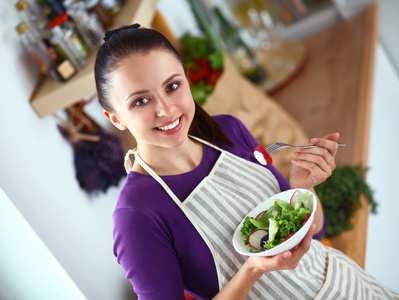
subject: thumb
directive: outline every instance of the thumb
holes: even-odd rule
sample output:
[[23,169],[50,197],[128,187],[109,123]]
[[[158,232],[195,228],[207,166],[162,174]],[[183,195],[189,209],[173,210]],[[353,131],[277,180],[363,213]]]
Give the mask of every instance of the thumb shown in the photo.
[[292,255],[291,251],[286,251],[280,254],[275,256],[274,258],[274,262],[277,268],[284,266],[288,260],[292,257]]

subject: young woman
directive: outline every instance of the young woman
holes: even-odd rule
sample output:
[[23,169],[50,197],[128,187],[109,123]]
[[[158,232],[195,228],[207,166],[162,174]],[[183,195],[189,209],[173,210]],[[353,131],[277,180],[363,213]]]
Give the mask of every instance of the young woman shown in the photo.
[[106,117],[120,130],[129,130],[138,145],[128,152],[125,158],[127,181],[120,194],[114,214],[114,252],[140,299],[184,299],[184,290],[199,299],[305,299],[322,298],[326,295],[364,298],[372,293],[385,299],[394,295],[379,285],[342,253],[323,246],[319,241],[325,230],[325,221],[320,203],[312,226],[304,240],[296,248],[273,257],[244,257],[235,252],[232,245],[232,236],[237,226],[247,213],[270,196],[290,188],[312,188],[326,179],[335,167],[334,158],[337,152],[338,133],[311,141],[320,147],[295,151],[289,183],[273,166],[260,166],[252,154],[258,144],[242,123],[232,116],[222,115],[210,117],[192,98],[185,67],[179,55],[163,35],[151,29],[141,28],[136,24],[108,33],[105,42],[98,51],[95,69],[95,76],[98,96]]

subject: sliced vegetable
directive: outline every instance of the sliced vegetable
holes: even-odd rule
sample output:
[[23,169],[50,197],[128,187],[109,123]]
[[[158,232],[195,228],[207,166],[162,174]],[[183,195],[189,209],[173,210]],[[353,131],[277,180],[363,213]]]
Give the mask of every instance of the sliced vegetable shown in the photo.
[[260,246],[261,241],[263,237],[265,237],[268,233],[268,231],[263,229],[257,229],[249,236],[248,241],[251,246],[252,247],[257,250],[262,250],[262,248]]
[[301,191],[297,190],[292,194],[290,201],[290,205],[294,207],[295,207],[295,203],[297,199],[299,194],[301,193],[299,192]]
[[[255,217],[246,217],[243,225],[241,229],[241,233],[245,238],[245,245],[249,244],[253,249],[253,251],[266,250],[270,249],[280,244],[288,239],[293,235],[304,225],[311,215],[310,213],[313,203],[308,191],[302,193],[299,190],[294,192],[290,200],[290,203],[280,200],[275,200],[272,206],[267,210],[260,213]],[[269,233],[267,237],[265,237],[265,231]]]
[[262,212],[258,214],[255,218],[256,219],[258,219],[262,217],[266,211],[262,211]]
[[272,159],[271,157],[263,147],[259,146],[257,146],[254,151],[254,155],[256,159],[257,159],[260,164],[264,165],[268,165],[272,164]]

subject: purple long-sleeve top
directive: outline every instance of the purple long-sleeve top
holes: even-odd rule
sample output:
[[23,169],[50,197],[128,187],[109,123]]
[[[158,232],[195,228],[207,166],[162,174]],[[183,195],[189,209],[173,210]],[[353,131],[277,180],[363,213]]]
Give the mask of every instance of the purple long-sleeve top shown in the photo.
[[[119,196],[113,216],[114,226],[114,253],[140,299],[168,299],[175,300],[184,299],[184,289],[198,299],[210,299],[218,293],[218,280],[214,261],[210,251],[202,238],[181,210],[158,183],[151,176],[131,171],[127,176],[127,180]],[[211,171],[220,154],[216,149],[203,145],[204,151],[202,160],[199,166],[190,172],[177,175],[161,177],[180,200],[184,201],[194,189]],[[254,150],[258,143],[242,122],[234,117],[226,115],[219,115],[213,117],[235,146],[220,145],[221,148],[254,163],[258,163],[253,154]],[[272,164],[267,167],[276,178],[282,191],[290,188],[289,183],[276,169]],[[325,231],[325,223],[323,229],[313,238],[320,239]]]

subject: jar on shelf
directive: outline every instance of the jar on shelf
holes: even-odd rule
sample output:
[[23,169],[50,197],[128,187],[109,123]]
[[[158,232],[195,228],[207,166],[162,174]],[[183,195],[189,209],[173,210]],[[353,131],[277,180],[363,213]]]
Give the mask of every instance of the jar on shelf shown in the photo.
[[88,12],[96,14],[98,18],[102,24],[103,28],[108,28],[112,23],[112,18],[110,14],[105,8],[101,2],[100,0],[86,0],[85,2]]
[[63,56],[68,58],[72,63],[78,70],[82,69],[87,63],[86,59],[80,55],[79,51],[76,48],[73,41],[70,39],[70,35],[68,35],[58,26],[51,28],[53,35],[50,41],[52,45],[56,46],[57,52],[62,53]]
[[47,50],[48,55],[50,58],[55,68],[60,81],[67,81],[71,78],[78,72],[76,68],[68,58],[64,57],[61,53],[57,52],[57,50],[54,46],[50,45],[48,45]]
[[[51,30],[53,35],[51,39],[51,44],[56,43],[62,48],[65,53],[65,48],[69,48],[69,52],[68,56],[78,70],[84,67],[87,63],[86,59],[88,55],[88,51],[87,47],[79,36],[73,23],[69,21],[70,18],[68,14],[64,13],[57,16],[47,24]],[[65,46],[60,46],[61,44]],[[62,41],[62,43],[59,42]]]
[[18,11],[21,21],[25,22],[29,28],[31,32],[41,39],[49,39],[51,35],[50,31],[47,27],[47,20],[43,17],[38,14],[34,11],[26,0],[21,0],[16,2],[15,6]]
[[97,50],[103,42],[103,38],[105,34],[104,28],[103,28],[101,23],[95,14],[90,14],[86,11],[84,3],[80,1],[76,2],[75,0],[64,0],[63,4],[66,7],[67,13],[74,20],[77,30],[82,38],[85,44],[93,50]]
[[21,22],[21,23],[17,25],[16,30],[18,33],[22,43],[28,54],[36,64],[39,68],[40,73],[47,75],[53,80],[62,81],[66,81],[76,74],[77,70],[71,63],[69,60],[63,59],[58,56],[55,57],[49,53],[48,48],[42,40],[38,39],[36,35],[31,31],[25,22]]

